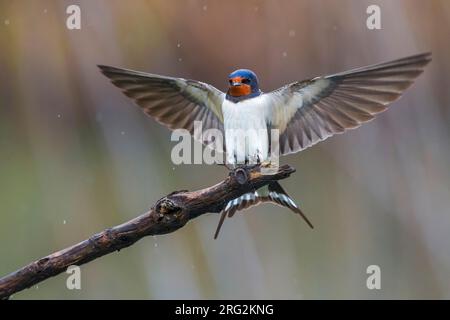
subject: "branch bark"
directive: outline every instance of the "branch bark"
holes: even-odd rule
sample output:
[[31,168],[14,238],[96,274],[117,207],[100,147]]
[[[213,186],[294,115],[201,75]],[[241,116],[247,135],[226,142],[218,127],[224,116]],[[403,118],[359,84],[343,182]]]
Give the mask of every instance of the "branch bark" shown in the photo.
[[279,168],[277,172],[272,175],[262,175],[258,167],[240,168],[230,172],[227,178],[216,185],[200,190],[191,192],[187,191],[177,191],[170,194],[157,201],[155,205],[147,212],[129,221],[96,234],[85,240],[68,248],[61,250],[35,261],[12,273],[0,279],[0,299],[7,299],[13,294],[66,271],[70,265],[82,265],[112,252],[117,251],[130,246],[145,236],[171,233],[184,226],[188,221],[208,212],[219,213],[227,202],[252,190],[257,189],[273,181],[286,178],[296,170],[288,165],[284,165]]

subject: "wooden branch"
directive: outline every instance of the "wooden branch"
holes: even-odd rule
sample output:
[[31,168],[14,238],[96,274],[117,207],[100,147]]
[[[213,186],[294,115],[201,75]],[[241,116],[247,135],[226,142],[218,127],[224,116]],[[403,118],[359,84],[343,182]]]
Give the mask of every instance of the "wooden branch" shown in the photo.
[[286,178],[296,170],[286,165],[279,168],[274,175],[262,175],[258,167],[240,168],[230,172],[229,177],[214,186],[193,192],[183,191],[174,192],[161,199],[147,212],[129,221],[96,234],[84,241],[35,261],[16,271],[0,279],[0,299],[7,299],[13,294],[66,271],[70,265],[81,265],[110,253],[130,246],[145,236],[165,234],[172,232],[184,226],[188,221],[208,212],[220,212],[228,201],[252,190],[257,189],[273,181]]

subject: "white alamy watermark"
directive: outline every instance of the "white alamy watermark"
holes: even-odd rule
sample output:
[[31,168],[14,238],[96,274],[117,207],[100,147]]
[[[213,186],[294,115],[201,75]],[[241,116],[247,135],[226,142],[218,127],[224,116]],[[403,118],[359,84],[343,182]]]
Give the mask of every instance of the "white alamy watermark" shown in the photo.
[[279,129],[226,129],[225,134],[220,130],[214,128],[203,130],[203,126],[202,121],[194,121],[194,127],[192,135],[195,139],[204,143],[204,148],[199,144],[192,143],[191,134],[187,129],[177,129],[172,132],[171,141],[179,142],[172,148],[171,155],[172,162],[177,165],[184,164],[216,164],[237,165],[242,164],[251,165],[262,164],[261,169],[261,174],[272,174],[277,171],[279,164]]
[[377,289],[377,290],[381,289],[381,270],[379,266],[377,265],[369,265],[366,270],[366,273],[369,274],[366,281],[366,285],[369,290]]
[[80,6],[76,5],[69,5],[66,9],[66,13],[69,15],[66,20],[66,25],[67,29],[72,30],[77,30],[81,29],[81,10]]
[[371,5],[367,7],[366,12],[369,16],[368,16],[366,21],[366,25],[369,30],[380,30],[381,28],[381,10],[380,6],[376,5]]
[[72,265],[67,268],[66,273],[71,275],[66,279],[66,285],[67,289],[72,290],[76,289],[77,290],[81,290],[81,271],[80,267],[75,265]]

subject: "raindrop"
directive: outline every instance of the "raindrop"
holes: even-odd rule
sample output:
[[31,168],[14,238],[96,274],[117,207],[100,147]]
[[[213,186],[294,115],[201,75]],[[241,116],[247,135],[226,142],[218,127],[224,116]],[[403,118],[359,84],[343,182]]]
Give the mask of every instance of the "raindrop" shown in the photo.
[[288,34],[290,38],[291,37],[295,37],[296,33],[295,30],[291,29]]
[[181,62],[182,60],[181,56],[179,59],[178,57],[178,61]]
[[204,11],[208,10],[207,9],[207,5],[204,5],[203,8]]
[[283,57],[287,57],[287,52],[283,52],[282,55]]
[[9,25],[10,24],[10,20],[6,19],[4,22],[5,25]]
[[121,135],[125,135],[125,132],[123,131],[121,131]]
[[65,225],[66,224],[66,220],[63,220],[63,224]]
[[181,47],[181,43],[178,43],[177,46],[177,48],[180,48]]
[[159,246],[158,245],[157,243],[154,243],[154,246],[155,248]]
[[61,114],[59,114],[58,113],[57,118],[61,118]]

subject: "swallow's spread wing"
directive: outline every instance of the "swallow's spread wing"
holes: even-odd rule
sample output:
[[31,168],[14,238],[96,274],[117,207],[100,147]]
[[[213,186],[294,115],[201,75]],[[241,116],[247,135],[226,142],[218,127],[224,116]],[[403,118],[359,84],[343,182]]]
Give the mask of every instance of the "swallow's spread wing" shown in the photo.
[[360,68],[336,74],[293,83],[267,94],[272,111],[272,127],[280,129],[280,154],[287,154],[300,151],[337,133],[342,133],[348,129],[355,128],[372,119],[377,114],[385,110],[388,104],[399,98],[405,89],[409,87],[417,76],[421,74],[424,68],[431,60],[431,53],[426,53],[384,63]]
[[[223,131],[223,117],[221,107],[225,94],[211,85],[196,81],[157,75],[141,72],[107,66],[98,65],[104,75],[111,79],[112,83],[121,89],[129,97],[133,99],[143,110],[143,111],[171,129],[187,129],[193,136],[194,134],[194,121],[202,121],[202,131],[214,128]],[[204,142],[205,137],[194,136],[198,141]]]

